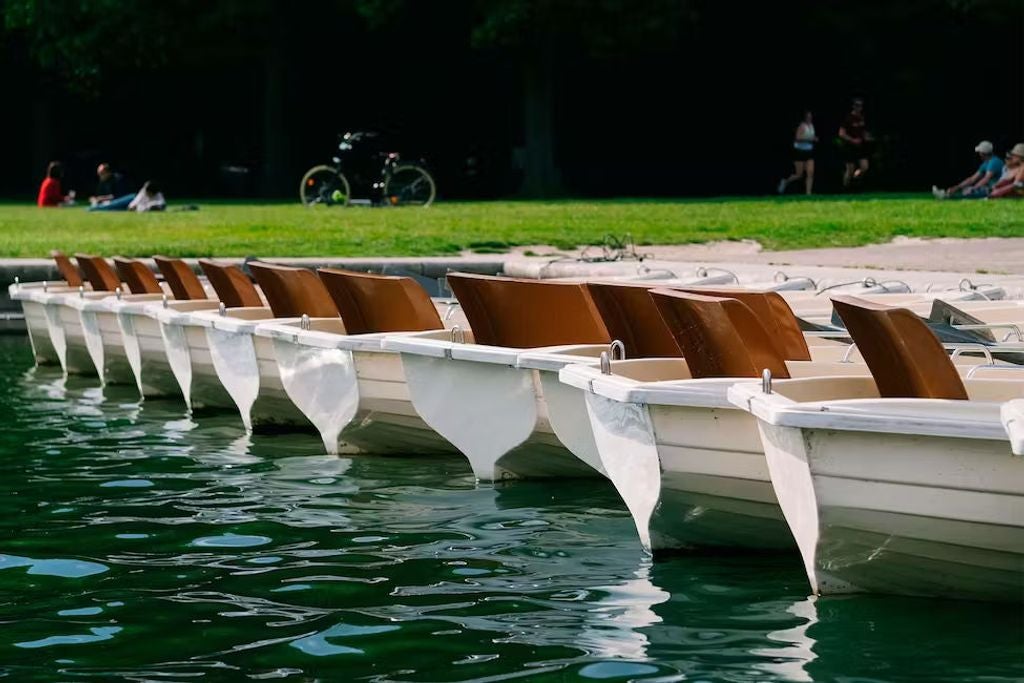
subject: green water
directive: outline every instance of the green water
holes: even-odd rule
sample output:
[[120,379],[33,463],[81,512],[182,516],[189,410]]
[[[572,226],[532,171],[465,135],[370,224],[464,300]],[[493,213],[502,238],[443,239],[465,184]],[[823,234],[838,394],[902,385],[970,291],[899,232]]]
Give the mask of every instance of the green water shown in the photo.
[[326,457],[312,434],[246,437],[235,414],[189,420],[176,400],[138,402],[130,390],[110,387],[102,392],[86,379],[63,380],[52,370],[32,370],[26,341],[7,337],[0,344],[0,673],[18,680],[119,679],[177,681],[253,679],[406,681],[590,680],[713,681],[1007,681],[1024,679],[1024,620],[1019,607],[886,597],[809,598],[798,557],[678,556],[652,564],[640,549],[630,520],[612,488],[603,482],[525,482],[478,487],[460,459]]

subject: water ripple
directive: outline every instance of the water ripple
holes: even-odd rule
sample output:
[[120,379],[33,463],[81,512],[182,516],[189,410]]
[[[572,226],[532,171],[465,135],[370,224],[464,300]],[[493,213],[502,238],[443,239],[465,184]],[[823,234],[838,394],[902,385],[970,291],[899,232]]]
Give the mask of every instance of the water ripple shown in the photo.
[[95,381],[42,368],[25,372],[29,359],[23,339],[0,339],[0,451],[0,663],[0,673],[17,679],[178,680],[257,679],[404,681],[720,680],[724,681],[905,680],[1011,681],[1024,676],[1019,647],[1024,637],[1020,613],[999,606],[865,597],[809,601],[803,571],[791,558],[679,556],[652,564],[637,543],[633,524],[611,487],[600,481],[528,482],[479,487],[460,458],[325,456],[317,439],[307,434],[246,435],[232,413],[187,416],[180,398],[137,400],[131,387],[96,388]]

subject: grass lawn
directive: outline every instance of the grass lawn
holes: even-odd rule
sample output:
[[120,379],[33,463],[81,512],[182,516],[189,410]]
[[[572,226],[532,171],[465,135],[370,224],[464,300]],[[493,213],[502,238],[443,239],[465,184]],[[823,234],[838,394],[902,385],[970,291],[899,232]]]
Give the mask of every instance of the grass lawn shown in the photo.
[[941,202],[919,195],[879,195],[850,197],[734,198],[696,200],[655,200],[442,202],[428,209],[410,208],[307,209],[295,203],[198,202],[200,211],[157,214],[89,213],[80,208],[42,210],[24,204],[0,203],[0,257],[43,257],[52,249],[144,256],[160,253],[172,256],[410,256],[443,255],[467,249],[483,252],[503,250],[514,245],[547,244],[562,248],[603,242],[604,236],[631,233],[638,244],[675,244],[721,240],[755,239],[771,249],[861,245],[888,241],[895,236],[942,237],[1024,236],[1024,202],[1004,201]]

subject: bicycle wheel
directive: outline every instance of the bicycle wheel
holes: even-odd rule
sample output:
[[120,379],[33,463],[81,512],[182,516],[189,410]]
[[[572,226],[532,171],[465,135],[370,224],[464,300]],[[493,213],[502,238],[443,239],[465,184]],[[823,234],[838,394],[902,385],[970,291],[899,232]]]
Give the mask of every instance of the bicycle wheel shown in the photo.
[[424,168],[414,165],[400,165],[395,167],[385,185],[384,190],[385,201],[393,206],[405,205],[428,206],[434,201],[436,194],[436,187],[434,179]]
[[328,206],[346,206],[350,200],[350,186],[345,176],[331,166],[321,165],[312,168],[304,175],[300,185],[300,201],[307,206],[321,205]]

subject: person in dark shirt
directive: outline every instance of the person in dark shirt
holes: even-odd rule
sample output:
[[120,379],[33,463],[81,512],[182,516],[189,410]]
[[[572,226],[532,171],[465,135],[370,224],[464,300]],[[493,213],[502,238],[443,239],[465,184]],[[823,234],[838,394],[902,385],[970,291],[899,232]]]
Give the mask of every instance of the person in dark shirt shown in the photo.
[[843,178],[843,186],[848,187],[853,179],[860,179],[869,169],[869,155],[868,144],[872,138],[866,127],[864,112],[864,101],[860,98],[855,98],[852,103],[851,111],[847,114],[839,128],[838,135],[845,164]]
[[127,210],[129,204],[134,197],[133,193],[127,192],[122,174],[113,172],[109,163],[103,162],[97,168],[97,174],[98,178],[96,194],[89,198],[90,204],[89,211],[108,211]]

